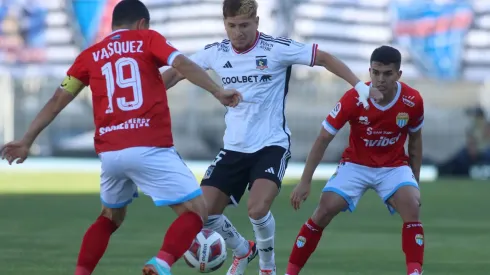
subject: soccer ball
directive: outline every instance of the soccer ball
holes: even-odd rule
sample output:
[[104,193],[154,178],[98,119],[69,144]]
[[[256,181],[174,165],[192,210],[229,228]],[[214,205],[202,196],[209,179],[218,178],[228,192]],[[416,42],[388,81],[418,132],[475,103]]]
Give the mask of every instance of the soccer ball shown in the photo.
[[185,262],[191,267],[196,269],[202,273],[209,273],[218,270],[222,266],[225,261],[227,256],[226,245],[222,236],[216,232],[204,228],[195,238],[189,250],[184,255]]

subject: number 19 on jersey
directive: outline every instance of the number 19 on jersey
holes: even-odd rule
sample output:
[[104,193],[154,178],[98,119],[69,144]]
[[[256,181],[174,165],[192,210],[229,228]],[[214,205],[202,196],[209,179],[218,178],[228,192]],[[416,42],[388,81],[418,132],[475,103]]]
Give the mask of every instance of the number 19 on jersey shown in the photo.
[[[125,97],[117,97],[116,100],[118,108],[123,111],[129,111],[139,109],[143,104],[143,97],[141,79],[138,63],[135,59],[128,57],[122,57],[116,61],[114,65],[115,77],[113,71],[113,63],[111,62],[106,63],[101,69],[102,73],[106,80],[106,84],[108,100],[108,107],[105,114],[114,113],[113,98],[117,90],[116,86],[121,89],[131,88],[133,93],[133,100],[127,101]],[[127,66],[130,73],[129,77],[124,77],[124,67]]]

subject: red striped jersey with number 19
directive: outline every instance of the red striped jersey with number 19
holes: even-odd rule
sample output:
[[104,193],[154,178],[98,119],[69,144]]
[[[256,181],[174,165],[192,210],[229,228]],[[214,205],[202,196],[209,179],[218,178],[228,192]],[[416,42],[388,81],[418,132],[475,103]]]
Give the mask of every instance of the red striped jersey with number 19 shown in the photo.
[[173,146],[170,115],[165,87],[158,69],[166,65],[171,65],[176,56],[180,54],[163,36],[153,30],[119,30],[108,35],[105,39],[83,51],[77,58],[67,73],[68,77],[73,77],[79,80],[86,86],[90,86],[92,93],[94,119],[96,130],[94,139],[96,152],[114,151],[132,147],[144,146],[153,147],[169,147]]

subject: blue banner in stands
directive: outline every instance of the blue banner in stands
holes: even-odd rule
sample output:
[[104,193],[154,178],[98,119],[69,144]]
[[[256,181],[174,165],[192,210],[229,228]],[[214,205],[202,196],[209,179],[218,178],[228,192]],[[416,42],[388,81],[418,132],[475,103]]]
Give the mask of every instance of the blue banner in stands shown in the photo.
[[465,0],[450,1],[403,0],[391,1],[391,8],[393,13],[392,22],[394,41],[405,48],[409,53],[417,67],[424,75],[441,79],[455,79],[461,76],[462,59],[464,51],[465,39],[467,33],[473,21],[474,15],[470,2]]
[[107,0],[73,0],[72,2],[74,15],[79,26],[82,37],[83,36],[85,43],[83,46],[86,47],[92,44],[95,40],[101,22],[102,14],[107,3]]

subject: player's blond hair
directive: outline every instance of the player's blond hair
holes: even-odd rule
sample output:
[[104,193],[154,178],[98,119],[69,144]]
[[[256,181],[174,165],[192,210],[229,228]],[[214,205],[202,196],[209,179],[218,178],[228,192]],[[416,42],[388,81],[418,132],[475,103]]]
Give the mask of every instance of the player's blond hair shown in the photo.
[[227,17],[233,17],[243,15],[245,15],[251,18],[257,16],[258,3],[254,0],[224,0],[223,5],[223,16],[226,20]]

